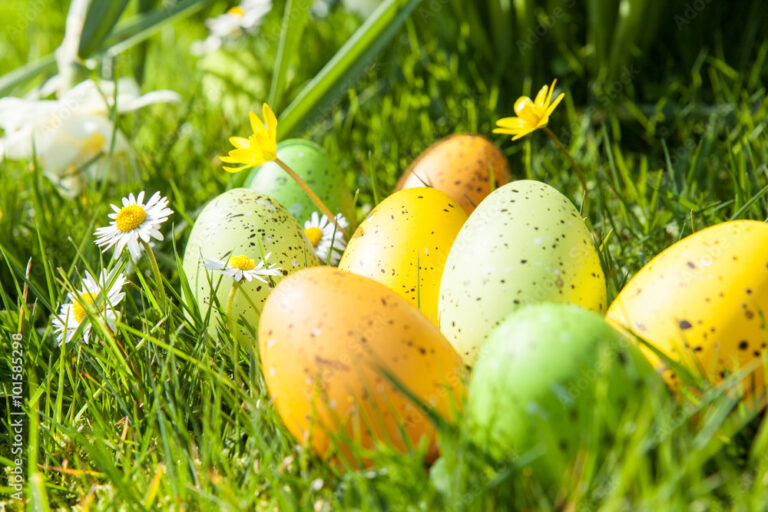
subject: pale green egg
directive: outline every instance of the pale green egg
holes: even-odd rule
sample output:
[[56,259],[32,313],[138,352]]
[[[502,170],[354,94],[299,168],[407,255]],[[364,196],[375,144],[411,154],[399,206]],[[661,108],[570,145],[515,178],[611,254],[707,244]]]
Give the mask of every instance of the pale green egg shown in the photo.
[[543,302],[573,303],[602,313],[606,305],[606,288],[603,270],[589,230],[573,204],[556,189],[544,183],[531,180],[521,180],[504,185],[493,192],[473,211],[455,239],[443,270],[438,307],[439,327],[460,354],[466,364],[471,366],[489,333],[511,312],[524,304]]
[[[239,188],[225,192],[208,203],[199,215],[191,231],[183,259],[183,269],[204,318],[209,308],[213,307],[212,318],[220,318],[216,310],[218,306],[225,310],[234,280],[221,272],[205,268],[204,258],[223,261],[235,256],[246,256],[257,264],[262,261],[262,254],[271,254],[266,261],[267,265],[275,264],[280,270],[281,275],[273,277],[266,284],[255,279],[243,282],[235,295],[232,310],[233,319],[243,322],[238,333],[255,341],[255,335],[262,305],[274,286],[285,276],[306,267],[319,264],[312,247],[295,218],[282,206],[271,198],[247,189]],[[218,322],[211,320],[211,331],[215,329]]]

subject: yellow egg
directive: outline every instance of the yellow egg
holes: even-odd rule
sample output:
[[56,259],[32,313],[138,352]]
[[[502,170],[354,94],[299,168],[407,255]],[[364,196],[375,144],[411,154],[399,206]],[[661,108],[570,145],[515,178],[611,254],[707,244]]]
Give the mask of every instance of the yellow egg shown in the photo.
[[[671,359],[684,362],[695,374],[702,374],[715,384],[739,370],[751,372],[744,382],[747,394],[759,399],[765,390],[762,357],[766,347],[766,327],[764,313],[768,311],[768,225],[762,222],[741,220],[722,223],[695,233],[668,248],[644,266],[618,295],[607,313],[609,320],[625,328],[657,348]],[[680,380],[651,350],[643,348],[647,357],[663,374],[674,389]]]
[[351,446],[372,448],[377,441],[402,449],[427,443],[429,457],[434,458],[437,452],[434,426],[418,406],[392,383],[396,382],[445,418],[451,418],[464,393],[464,375],[461,360],[445,338],[422,314],[393,291],[371,279],[329,267],[316,267],[290,275],[276,287],[265,304],[259,324],[259,348],[265,380],[278,412],[293,436],[303,444],[311,446],[321,456],[330,455],[335,440],[342,453],[351,461]]
[[395,187],[395,191],[428,185],[444,192],[458,202],[468,214],[493,190],[491,186],[491,173],[497,187],[510,182],[510,173],[506,157],[492,142],[483,136],[472,134],[457,134],[442,139],[429,147],[418,157],[404,173]]
[[388,286],[416,306],[437,326],[437,311],[439,291],[444,265],[454,240],[467,218],[466,213],[455,201],[442,192],[433,188],[421,187],[396,192],[377,205],[354,233],[339,264],[340,269],[369,277]]

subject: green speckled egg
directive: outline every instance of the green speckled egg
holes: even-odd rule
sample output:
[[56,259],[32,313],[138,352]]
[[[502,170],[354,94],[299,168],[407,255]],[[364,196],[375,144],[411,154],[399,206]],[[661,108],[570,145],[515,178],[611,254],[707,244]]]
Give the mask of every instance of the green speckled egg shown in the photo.
[[495,458],[508,459],[538,453],[530,466],[542,482],[556,484],[569,473],[579,451],[596,449],[600,446],[613,446],[607,441],[637,415],[639,409],[645,406],[641,397],[651,388],[656,392],[665,386],[633,343],[611,327],[599,314],[571,304],[537,304],[524,307],[510,314],[491,334],[480,352],[472,373],[467,406],[467,418],[474,440],[488,449]]
[[446,261],[441,283],[438,310],[440,328],[468,365],[472,365],[488,334],[512,311],[524,304],[541,302],[572,303],[600,312],[606,307],[606,288],[604,274],[588,228],[571,202],[553,187],[534,180],[520,180],[500,187],[487,197],[473,212],[457,236]]
[[[353,228],[356,223],[352,193],[347,186],[343,173],[336,167],[330,164],[327,155],[320,146],[312,142],[300,139],[289,139],[279,143],[277,147],[277,156],[297,173],[323,201],[333,214],[341,213]],[[313,211],[319,211],[317,207],[280,166],[273,162],[269,162],[252,170],[246,182],[245,187],[271,197],[280,203],[303,225],[310,217]]]
[[[203,258],[222,260],[226,261],[229,255],[245,255],[258,263],[261,259],[258,240],[260,240],[265,253],[272,253],[267,264],[275,264],[281,269],[283,276],[273,277],[274,283],[279,282],[284,276],[306,267],[319,264],[312,248],[295,218],[275,200],[248,189],[240,188],[225,192],[208,203],[199,215],[191,231],[183,259],[183,268],[201,311],[205,315],[209,307],[216,307],[211,300],[211,280],[215,289],[218,283],[217,299],[223,311],[226,307],[233,280],[220,272],[207,270],[204,266]],[[252,305],[261,308],[271,290],[270,286],[256,280],[243,282],[235,297],[232,316],[236,319],[242,317],[255,332],[260,314]],[[248,337],[250,331],[242,327],[241,334]],[[215,330],[215,322],[211,322],[211,328]]]

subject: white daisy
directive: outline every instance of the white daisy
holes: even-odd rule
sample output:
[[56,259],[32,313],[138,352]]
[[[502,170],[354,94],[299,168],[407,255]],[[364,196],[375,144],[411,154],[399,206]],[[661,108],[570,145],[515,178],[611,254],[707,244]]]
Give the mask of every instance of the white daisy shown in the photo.
[[[337,265],[346,246],[343,232],[339,231],[326,215],[320,216],[318,212],[313,212],[310,219],[304,223],[304,231],[307,238],[314,248],[316,254],[323,264],[327,261],[329,252],[332,250],[331,265]],[[336,214],[336,220],[341,227],[346,228],[349,224],[341,214]]]
[[274,264],[268,266],[264,265],[272,253],[267,253],[263,259],[258,264],[251,258],[245,255],[233,255],[226,261],[219,260],[215,259],[203,258],[205,268],[210,270],[219,271],[231,278],[238,283],[244,280],[249,281],[255,279],[263,283],[267,283],[263,276],[278,276],[282,275],[281,269]]
[[[57,337],[58,345],[70,342],[82,322],[87,320],[86,305],[92,306],[111,329],[114,329],[115,323],[120,314],[114,309],[121,302],[125,295],[121,290],[126,282],[126,277],[122,274],[115,276],[115,272],[108,273],[103,269],[97,281],[87,270],[81,285],[81,290],[75,294],[70,292],[67,297],[69,302],[61,306],[59,312],[52,320],[52,324]],[[86,323],[81,331],[83,342],[88,343],[92,327],[90,323]]]
[[143,205],[144,192],[142,191],[135,198],[132,193],[126,198],[122,199],[122,208],[112,204],[113,213],[108,216],[113,220],[109,226],[98,228],[95,233],[96,237],[95,243],[105,252],[114,245],[116,247],[114,257],[118,257],[126,246],[133,260],[137,261],[140,257],[142,252],[142,242],[149,243],[151,238],[163,241],[163,236],[157,228],[174,212],[168,207],[168,198],[162,197],[158,191]]
[[[45,173],[66,195],[73,196],[82,192],[85,177],[95,176],[98,166],[91,165],[112,147],[114,155],[129,152],[129,144],[122,132],[116,129],[111,118],[111,108],[114,104],[118,113],[132,111],[156,102],[179,101],[180,97],[173,91],[157,91],[141,96],[135,80],[123,77],[118,82],[85,80],[63,93],[56,100],[39,100],[36,93],[27,98],[5,97],[0,100],[0,159],[18,160],[31,158],[35,154],[38,162]],[[38,93],[44,96],[52,93],[64,83],[64,76],[58,75],[45,83]]]
[[235,40],[245,33],[254,33],[262,23],[267,14],[272,10],[272,0],[244,0],[241,4],[214,18],[206,19],[206,24],[211,34],[203,41],[196,41],[192,47],[192,52],[197,55],[214,52],[227,43]]

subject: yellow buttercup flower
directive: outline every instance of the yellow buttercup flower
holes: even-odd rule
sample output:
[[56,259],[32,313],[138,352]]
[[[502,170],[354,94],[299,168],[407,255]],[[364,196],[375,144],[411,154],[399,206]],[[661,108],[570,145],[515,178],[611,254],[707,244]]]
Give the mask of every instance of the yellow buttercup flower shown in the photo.
[[277,118],[269,106],[264,102],[262,112],[263,121],[253,111],[249,115],[253,134],[247,138],[241,137],[230,137],[230,141],[235,148],[229,152],[227,156],[220,157],[222,162],[230,164],[244,164],[240,167],[223,167],[227,172],[236,173],[249,168],[259,166],[265,163],[276,159],[277,133]]
[[545,127],[549,121],[549,117],[564,97],[564,93],[562,93],[551,103],[551,99],[557,79],[555,79],[551,86],[543,86],[536,96],[535,101],[528,97],[521,97],[516,100],[514,107],[517,117],[511,117],[503,118],[497,121],[497,128],[492,131],[495,133],[507,134],[513,136],[512,140],[516,140],[538,129]]

